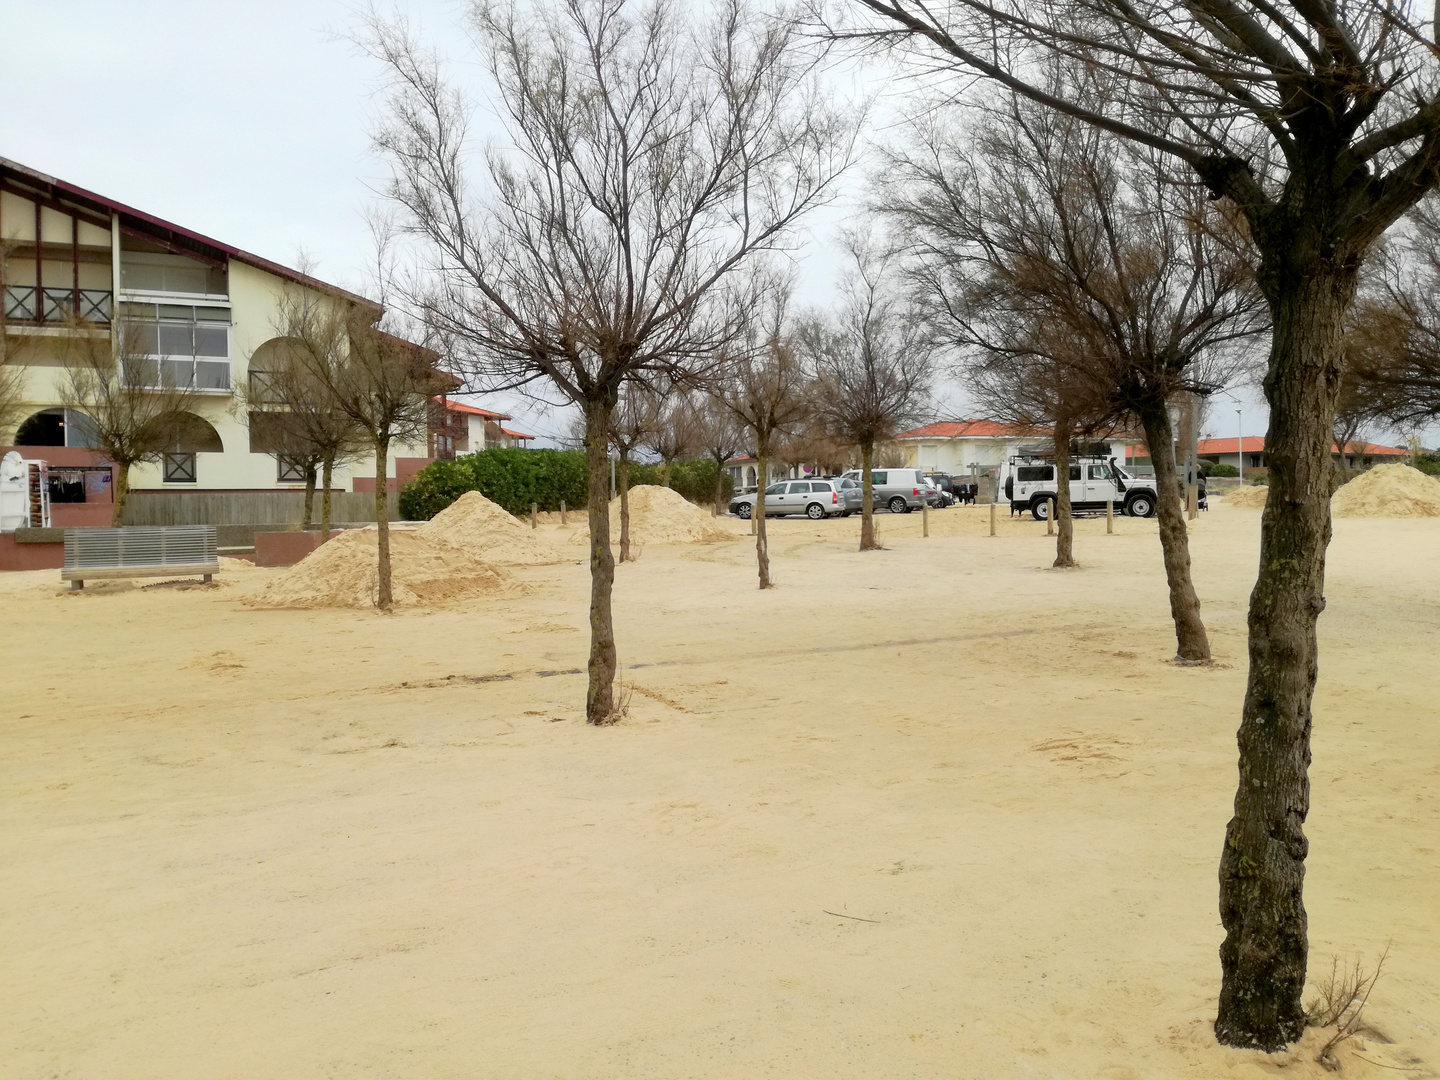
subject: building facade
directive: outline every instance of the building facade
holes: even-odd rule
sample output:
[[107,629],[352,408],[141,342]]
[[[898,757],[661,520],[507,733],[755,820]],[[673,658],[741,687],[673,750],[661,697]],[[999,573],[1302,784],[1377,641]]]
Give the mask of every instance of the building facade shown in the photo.
[[[131,469],[131,491],[268,491],[302,488],[306,479],[265,444],[264,430],[245,403],[264,396],[244,393],[280,345],[281,303],[299,291],[322,303],[380,308],[362,297],[0,157],[0,331],[5,337],[5,358],[24,372],[16,422],[0,433],[0,453],[13,448],[26,458],[48,461],[52,478],[52,514],[56,525],[109,524],[113,480],[109,465],[87,445],[87,418],[62,404],[67,361],[78,347],[105,348],[122,325],[148,356],[148,369],[194,391],[183,435],[161,460]],[[402,482],[431,458],[428,446],[396,445],[387,464],[388,475]],[[356,490],[356,478],[373,478],[375,461],[362,457],[338,469],[333,482],[338,490]]]
[[[1018,451],[1021,445],[1048,441],[1053,437],[1049,428],[1034,428],[982,419],[933,423],[901,433],[895,440],[906,452],[906,466],[917,468],[926,473],[945,473],[955,477],[981,477],[992,475],[995,469]],[[1111,454],[1122,462],[1126,460],[1127,439],[1110,440]]]

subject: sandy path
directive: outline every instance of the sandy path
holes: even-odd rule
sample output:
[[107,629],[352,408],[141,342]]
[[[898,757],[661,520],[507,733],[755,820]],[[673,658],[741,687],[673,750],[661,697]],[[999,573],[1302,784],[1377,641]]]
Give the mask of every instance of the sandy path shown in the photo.
[[[1281,1061],[1216,1048],[1206,1033],[1218,977],[1215,866],[1234,784],[1234,734],[1243,687],[1244,613],[1258,541],[1258,512],[1216,509],[1195,526],[1195,571],[1221,668],[1175,669],[1153,522],[1080,523],[1077,573],[1052,573],[1041,524],[1003,520],[1001,538],[986,538],[984,509],[937,512],[923,541],[917,516],[881,520],[889,552],[848,551],[858,522],[771,522],[779,589],[756,593],[749,544],[650,547],[618,579],[620,653],[635,691],[628,723],[599,732],[579,722],[583,677],[558,673],[584,665],[586,572],[580,563],[517,570],[533,594],[428,614],[249,610],[236,601],[267,573],[231,574],[223,588],[57,595],[53,573],[0,577],[8,671],[0,759],[0,1075],[19,1078],[686,1077],[1264,1077]],[[1348,1076],[1436,1075],[1440,1054],[1440,744],[1433,645],[1440,622],[1440,520],[1336,522],[1317,713],[1309,886],[1313,964],[1394,944],[1370,1016],[1394,1044],[1367,1043],[1360,1054],[1409,1074],[1349,1059]],[[1278,1076],[1330,1076],[1301,1063]]]

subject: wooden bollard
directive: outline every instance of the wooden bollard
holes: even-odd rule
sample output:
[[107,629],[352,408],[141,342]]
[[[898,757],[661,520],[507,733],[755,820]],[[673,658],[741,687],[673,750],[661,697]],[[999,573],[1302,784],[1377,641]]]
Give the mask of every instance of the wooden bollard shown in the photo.
[[560,504],[561,526],[568,524],[566,501],[561,500]]
[[1053,502],[1049,504],[1048,511],[1046,518],[1046,536],[1054,535],[1054,519],[1058,508],[1056,503]]
[[1113,514],[1113,500],[1107,500],[1106,509],[1107,534],[1113,534],[1114,515]]
[[922,536],[929,537],[928,514],[928,499],[922,503]]
[[756,507],[752,505],[752,512],[750,518],[750,535],[756,535],[756,523],[755,519],[756,515]]
[[992,538],[997,535],[997,517],[996,513],[997,509],[997,503],[991,502],[989,510],[989,534]]
[[530,522],[532,530],[537,528],[538,522],[538,503],[532,502],[530,513]]

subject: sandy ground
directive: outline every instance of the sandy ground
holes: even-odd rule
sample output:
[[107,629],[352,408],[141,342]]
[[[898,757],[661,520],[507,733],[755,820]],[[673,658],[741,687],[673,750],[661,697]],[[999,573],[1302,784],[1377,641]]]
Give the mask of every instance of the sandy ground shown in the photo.
[[[430,613],[252,610],[237,602],[271,571],[226,572],[218,589],[108,589],[63,596],[52,572],[0,577],[5,642],[0,811],[0,1076],[20,1078],[865,1078],[1320,1078],[1311,1046],[1277,1057],[1217,1048],[1207,1032],[1218,982],[1216,866],[1234,785],[1234,741],[1244,677],[1244,606],[1254,573],[1259,513],[1219,506],[1194,527],[1195,571],[1219,666],[1177,669],[1153,522],[1081,523],[1078,572],[1051,572],[1043,524],[1004,521],[1000,538],[984,537],[985,508],[938,512],[924,541],[918,516],[882,520],[887,552],[852,552],[858,522],[772,522],[777,589],[758,594],[749,544],[651,547],[619,573],[615,607],[632,715],[612,730],[582,724],[586,569],[579,563],[516,569],[531,593]],[[1440,1066],[1440,733],[1434,641],[1440,626],[1440,521],[1337,520],[1316,712],[1308,884],[1313,966],[1392,948],[1367,1014],[1377,1032],[1347,1048],[1344,1076],[1436,1076]]]

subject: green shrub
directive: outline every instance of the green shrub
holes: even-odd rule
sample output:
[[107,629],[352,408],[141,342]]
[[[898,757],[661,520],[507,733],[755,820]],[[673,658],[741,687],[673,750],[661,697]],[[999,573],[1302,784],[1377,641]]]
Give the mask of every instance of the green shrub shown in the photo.
[[1247,480],[1248,484],[1252,486],[1268,486],[1268,474],[1253,474]]
[[437,461],[421,470],[400,494],[400,513],[407,520],[429,520],[469,490],[477,491],[507,511],[520,517],[528,513],[533,502],[543,511],[558,510],[562,499],[569,508],[582,508],[587,500],[584,452],[543,449],[494,448],[459,457],[453,462]]
[[1207,476],[1222,477],[1237,477],[1239,474],[1238,468],[1224,463],[1211,465],[1206,473]]
[[1433,476],[1440,476],[1440,453],[1423,453],[1416,456],[1414,466],[1420,471]]

